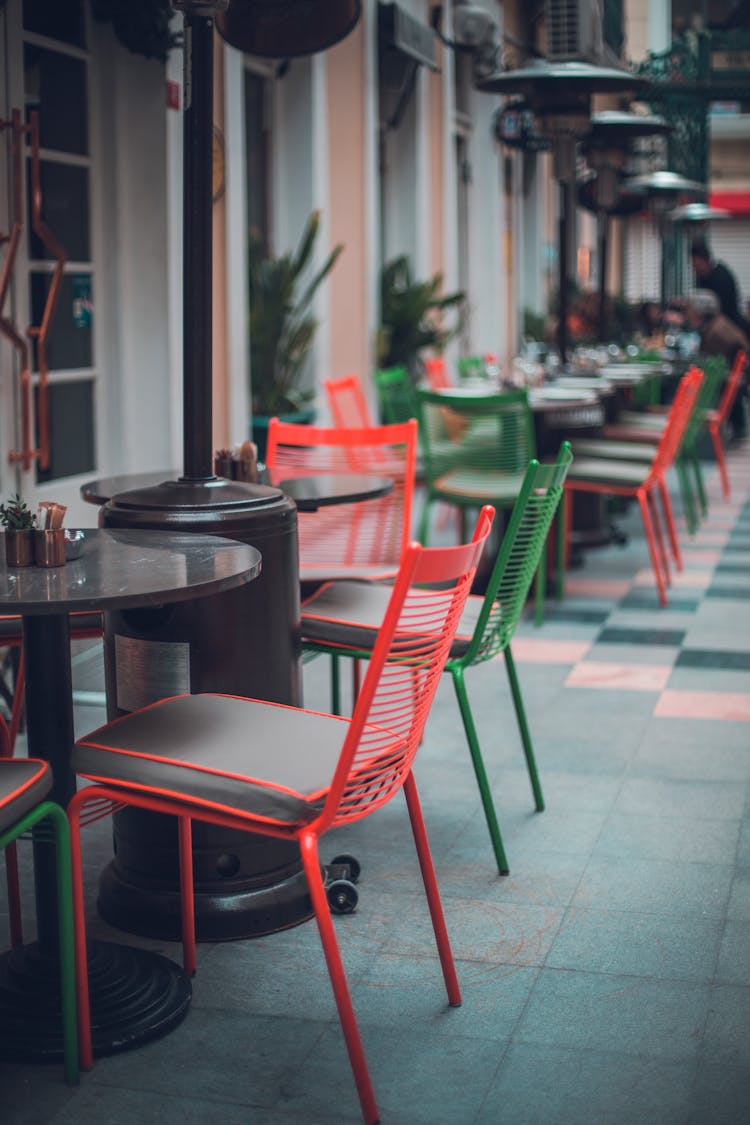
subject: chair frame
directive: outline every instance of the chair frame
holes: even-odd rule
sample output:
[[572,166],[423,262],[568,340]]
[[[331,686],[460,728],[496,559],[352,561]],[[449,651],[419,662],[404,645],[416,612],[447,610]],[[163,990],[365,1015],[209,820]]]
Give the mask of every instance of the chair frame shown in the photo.
[[727,468],[722,437],[722,430],[730,413],[739,389],[747,361],[747,357],[743,351],[739,351],[736,356],[732,368],[723,388],[715,411],[709,411],[707,417],[707,427],[710,435],[721,480],[722,493],[725,500],[729,500],[731,495],[731,488]]
[[[334,574],[348,571],[373,578],[395,574],[411,535],[411,521],[416,468],[417,420],[397,424],[368,427],[317,427],[284,422],[272,417],[268,430],[267,464],[272,473],[288,469],[292,475],[343,473],[365,473],[394,478],[394,489],[382,498],[367,502],[333,506],[314,513],[300,513],[298,519],[300,543],[300,577],[324,580]],[[403,460],[399,459],[399,475],[394,475],[394,459],[389,451],[403,446]],[[304,534],[304,528],[311,530],[309,541]],[[283,450],[287,450],[288,461],[284,461]]]
[[[18,628],[2,637],[1,647],[20,650],[16,670],[9,724],[5,729],[5,734],[0,740],[0,758],[13,758],[25,700],[25,671],[23,655],[23,644],[22,621],[20,617],[4,615],[2,620],[16,624]],[[11,842],[6,849],[5,854],[10,933],[12,947],[17,948],[23,944],[23,929],[16,845]],[[84,615],[71,614],[71,639],[94,639],[102,636],[102,626],[75,625],[76,616]]]
[[[494,513],[488,507],[482,511],[472,542],[456,547],[429,550],[411,542],[403,556],[389,607],[355,711],[347,726],[338,761],[317,817],[308,822],[284,822],[253,812],[239,813],[224,806],[133,781],[112,783],[105,777],[84,773],[94,784],[79,791],[69,804],[79,998],[79,1036],[82,1065],[91,1065],[92,1055],[86,958],[85,922],[80,829],[86,804],[96,803],[87,819],[96,819],[128,804],[178,817],[184,968],[191,975],[196,968],[191,820],[197,820],[244,831],[298,842],[320,936],[365,1121],[373,1124],[380,1119],[325,891],[318,852],[318,839],[330,828],[364,818],[404,788],[449,1003],[458,1007],[461,997],[412,766],[430,706],[480,556],[488,538]],[[416,582],[432,583],[449,581],[451,588],[439,594],[440,612],[431,609],[436,599],[421,599],[427,611],[435,614],[433,625],[421,624],[414,630],[408,602]],[[394,684],[400,684],[401,703],[391,701]],[[401,713],[405,697],[410,700],[409,715]],[[415,683],[422,676],[421,694],[415,695]],[[388,707],[395,725],[385,726]],[[101,729],[91,736],[101,746]],[[265,707],[289,710],[270,702]]]
[[[79,1075],[79,1058],[78,1054],[76,980],[72,896],[72,882],[70,836],[68,820],[64,809],[53,801],[43,800],[0,834],[0,852],[15,847],[18,839],[31,831],[36,843],[53,842],[55,847],[61,1001],[63,1032],[63,1063],[65,1079],[69,1084],[77,1084]],[[4,720],[0,719],[0,743],[8,739]],[[12,939],[12,948],[17,948],[17,943]],[[6,760],[11,756],[2,754]]]
[[[462,656],[448,659],[444,669],[451,674],[499,874],[508,875],[509,867],[465,683],[465,672],[468,667],[503,655],[536,809],[543,812],[545,806],[520,686],[511,650],[511,642],[539,560],[545,549],[548,532],[563,496],[563,484],[572,460],[571,445],[563,441],[555,464],[541,464],[535,460],[531,461],[497,555],[470,643]],[[356,669],[358,662],[371,656],[370,649],[331,644],[315,639],[305,639],[305,605],[302,609],[303,648],[331,655],[334,661],[334,680],[338,681],[337,660],[339,656],[351,658]],[[558,553],[562,549],[565,531],[563,523],[558,520]],[[338,708],[338,685],[333,684],[334,706]],[[540,510],[538,522],[534,523],[534,509]],[[522,571],[518,571],[520,555]]]
[[376,425],[373,419],[360,381],[354,373],[337,379],[325,380],[323,384],[329,405],[334,425],[340,428],[355,427],[372,427]]
[[[676,457],[688,420],[703,381],[703,371],[692,366],[680,381],[667,422],[650,464],[643,464],[643,479],[638,483],[619,483],[615,480],[575,479],[575,469],[565,481],[565,504],[567,508],[567,494],[578,491],[635,498],[638,502],[642,517],[660,604],[668,605],[667,588],[671,583],[670,569],[655,495],[660,497],[670,545],[677,571],[683,569],[673,512],[665,478]],[[614,465],[616,461],[602,457],[594,459],[602,463],[609,461]]]

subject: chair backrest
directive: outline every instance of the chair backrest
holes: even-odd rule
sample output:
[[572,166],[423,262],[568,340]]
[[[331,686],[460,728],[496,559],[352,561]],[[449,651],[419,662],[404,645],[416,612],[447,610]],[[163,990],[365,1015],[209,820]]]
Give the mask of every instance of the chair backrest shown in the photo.
[[695,446],[705,423],[706,412],[714,406],[719,392],[719,388],[727,373],[727,367],[725,357],[707,357],[700,361],[704,377],[687,420],[680,448],[684,451],[695,454]]
[[303,577],[330,577],[347,573],[394,572],[410,539],[417,443],[417,422],[413,420],[402,424],[368,427],[316,427],[283,422],[273,418],[269,424],[266,460],[273,481],[280,481],[284,478],[336,474],[368,474],[393,480],[393,489],[387,495],[366,501],[341,504],[298,515],[300,566]]
[[465,665],[481,662],[492,658],[509,645],[518,624],[554,518],[561,500],[565,478],[573,458],[570,443],[563,441],[554,464],[541,464],[534,459],[530,462],[506,529],[485,591],[484,600],[469,646],[460,661]]
[[680,448],[685,430],[704,379],[703,371],[693,366],[682,377],[668,414],[666,423],[652,462],[650,477],[663,474],[672,464]]
[[381,422],[385,424],[394,424],[407,421],[417,416],[415,394],[413,383],[406,367],[397,366],[375,371],[373,377],[378,400]]
[[428,358],[424,362],[425,374],[430,387],[434,390],[448,389],[451,385],[444,356]]
[[716,410],[717,414],[717,421],[720,427],[725,422],[731,410],[738,391],[747,359],[745,352],[740,350],[736,356],[729,377],[724,385]]
[[469,392],[463,387],[452,391],[438,392],[418,388],[417,399],[425,474],[432,481],[446,472],[463,468],[473,471],[480,470],[489,472],[523,474],[535,453],[535,444],[533,418],[525,389],[497,393]]
[[375,425],[360,382],[356,375],[351,374],[335,380],[324,380],[324,386],[335,427],[370,427]]
[[426,548],[412,541],[406,550],[355,707],[322,817],[324,828],[361,818],[389,800],[407,779],[478,563],[489,536],[494,511],[486,506],[481,513],[470,544],[444,548]]
[[457,366],[460,380],[478,379],[484,379],[488,376],[487,365],[484,357],[476,355],[460,357]]

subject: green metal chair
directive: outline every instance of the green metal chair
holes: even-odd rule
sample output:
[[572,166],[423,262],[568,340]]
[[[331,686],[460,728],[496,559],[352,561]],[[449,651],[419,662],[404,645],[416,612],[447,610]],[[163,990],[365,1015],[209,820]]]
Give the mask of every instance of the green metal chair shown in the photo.
[[510,509],[518,497],[528,463],[536,455],[533,419],[525,389],[495,393],[458,388],[438,392],[418,387],[416,394],[423,453],[426,492],[420,527],[420,540],[425,544],[428,538],[431,504],[440,501],[456,506],[464,513],[490,503],[499,510]]
[[[56,853],[57,891],[59,929],[59,950],[64,1072],[67,1081],[74,1084],[78,1078],[77,1018],[73,931],[70,837],[66,813],[59,805],[45,799],[52,786],[52,773],[49,763],[35,759],[6,757],[3,752],[9,748],[6,723],[0,717],[0,851],[12,847],[23,834],[32,830],[35,843],[54,842]],[[9,881],[9,893],[14,893]]]
[[[464,674],[469,667],[503,655],[537,811],[545,808],[519,683],[510,646],[538,565],[544,553],[547,536],[562,497],[565,478],[572,460],[570,445],[564,441],[555,463],[542,465],[532,459],[525,474],[484,595],[472,595],[467,602],[445,667],[452,677],[499,872],[506,875],[509,869],[465,683]],[[388,585],[337,581],[326,584],[302,605],[303,647],[335,656],[365,659],[370,655],[391,593]],[[559,548],[561,552],[564,530],[561,519],[558,523]]]
[[416,395],[410,375],[406,367],[402,366],[376,370],[373,377],[379,407],[381,422],[385,424],[401,423],[417,417]]

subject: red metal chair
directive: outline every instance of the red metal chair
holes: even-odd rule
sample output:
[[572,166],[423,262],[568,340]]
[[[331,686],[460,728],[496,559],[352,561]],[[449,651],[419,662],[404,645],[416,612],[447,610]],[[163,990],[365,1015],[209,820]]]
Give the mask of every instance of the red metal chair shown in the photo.
[[298,520],[301,581],[318,581],[334,577],[376,578],[395,574],[411,534],[411,517],[416,466],[417,424],[415,420],[399,424],[357,428],[338,427],[326,428],[287,423],[272,418],[269,425],[266,461],[273,480],[331,474],[366,474],[393,480],[393,488],[387,495],[374,499],[323,507],[314,512],[299,512]]
[[451,382],[447,370],[445,359],[441,356],[428,359],[424,361],[425,372],[427,380],[432,390],[443,390],[451,387]]
[[352,374],[335,380],[324,380],[324,386],[335,427],[342,428],[371,427],[376,424],[372,416],[360,382],[356,375]]
[[193,819],[299,843],[312,903],[365,1120],[376,1123],[378,1112],[330,912],[318,851],[319,839],[331,828],[363,819],[404,789],[450,1005],[460,1005],[460,993],[412,768],[427,716],[492,523],[492,508],[482,510],[471,544],[430,550],[412,542],[405,551],[382,627],[351,720],[257,700],[211,694],[174,697],[118,719],[78,741],[72,758],[75,771],[95,784],[80,791],[70,803],[82,1066],[92,1065],[87,979],[80,827],[84,807],[95,801],[93,816],[107,815],[114,806],[133,805],[177,816],[179,825],[184,966],[187,973],[195,972],[191,823]]
[[[0,759],[13,758],[16,740],[23,712],[25,680],[22,644],[23,640],[21,617],[4,615],[0,619],[0,647],[15,648],[19,650],[12,695],[9,727],[0,715]],[[5,851],[10,933],[12,947],[17,948],[23,944],[23,933],[16,845],[11,842]],[[71,639],[95,638],[102,635],[102,615],[92,611],[71,615]]]
[[[72,1084],[78,1080],[78,1056],[76,1030],[76,983],[74,977],[74,956],[70,856],[68,823],[63,807],[47,799],[53,783],[52,771],[49,763],[38,759],[11,759],[7,724],[0,716],[0,850],[15,857],[16,840],[34,830],[35,844],[53,843],[55,847],[58,926],[58,955],[60,970],[60,1002],[63,1037],[63,1059],[66,1080]],[[8,890],[18,897],[17,871],[15,864],[13,881],[8,870]],[[7,976],[6,986],[12,987],[13,971],[12,967]],[[11,910],[11,939],[13,948],[22,943],[14,940]],[[40,987],[50,988],[52,982],[48,981]]]
[[725,384],[716,409],[708,411],[706,416],[707,426],[711,438],[720,475],[723,497],[728,500],[731,492],[722,439],[722,430],[731,411],[738,392],[745,369],[747,358],[744,352],[740,350],[736,357],[729,376]]
[[650,462],[618,460],[592,456],[579,456],[574,445],[575,460],[565,482],[565,493],[579,491],[621,496],[638,499],[660,602],[667,605],[667,587],[670,583],[669,565],[656,500],[657,492],[660,497],[675,565],[679,571],[682,566],[674,519],[665,477],[677,454],[689,417],[703,380],[703,372],[694,366],[682,377],[668,417],[668,421]]

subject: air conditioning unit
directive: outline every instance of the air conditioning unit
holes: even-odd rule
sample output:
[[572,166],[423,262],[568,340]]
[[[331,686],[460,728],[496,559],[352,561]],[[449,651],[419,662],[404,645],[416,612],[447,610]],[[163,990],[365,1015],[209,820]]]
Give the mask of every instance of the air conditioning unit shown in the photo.
[[544,9],[548,59],[552,61],[585,61],[595,63],[601,61],[604,53],[603,41],[602,0],[545,0]]

